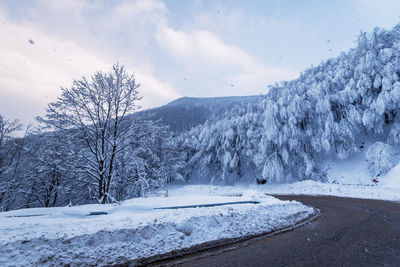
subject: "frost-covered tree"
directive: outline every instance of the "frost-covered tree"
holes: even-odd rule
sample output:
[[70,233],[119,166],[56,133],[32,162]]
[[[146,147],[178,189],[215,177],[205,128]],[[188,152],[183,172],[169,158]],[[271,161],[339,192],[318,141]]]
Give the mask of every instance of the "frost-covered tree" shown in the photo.
[[77,181],[76,163],[78,158],[76,144],[74,139],[75,133],[72,131],[67,131],[59,124],[55,121],[48,121],[42,118],[36,119],[41,123],[41,127],[32,135],[27,138],[25,149],[27,155],[26,168],[23,175],[24,185],[19,191],[23,193],[25,197],[30,199],[31,206],[51,207],[68,204],[74,196],[73,191],[78,191],[79,185]]
[[366,156],[366,160],[368,163],[368,167],[370,171],[373,175],[377,175],[386,174],[396,163],[394,155],[393,149],[390,145],[380,142],[376,142],[367,149]]
[[139,94],[137,90],[139,86],[136,82],[135,77],[127,72],[124,66],[116,64],[112,68],[109,73],[97,72],[89,79],[84,77],[80,80],[75,80],[70,88],[61,88],[62,93],[58,100],[48,105],[46,118],[50,121],[61,122],[69,129],[78,131],[79,136],[83,142],[86,151],[81,154],[84,156],[86,177],[91,181],[90,185],[96,193],[95,195],[99,203],[105,203],[109,201],[111,187],[114,174],[116,156],[125,149],[123,145],[129,137],[129,126],[128,115],[137,110],[138,106]]
[[388,138],[387,140],[389,144],[395,145],[399,145],[400,143],[400,123],[399,121],[395,121],[391,127],[390,132],[389,130]]
[[20,186],[20,181],[16,180],[15,174],[17,173],[21,162],[21,155],[23,151],[24,138],[15,138],[13,135],[18,131],[22,129],[22,126],[18,120],[11,121],[6,119],[0,114],[0,210],[7,210],[11,207],[13,202],[13,198],[12,194],[14,194],[16,189]]
[[12,162],[6,160],[7,156],[9,156],[10,152],[9,150],[12,146],[11,145],[6,143],[9,142],[12,138],[14,133],[20,130],[21,130],[22,126],[17,119],[12,121],[5,119],[0,113],[0,177],[2,177],[2,175],[12,163]]
[[182,180],[188,182],[191,180],[192,176],[195,172],[194,166],[195,164],[195,157],[197,151],[199,133],[203,127],[201,126],[197,126],[177,136],[175,136],[169,141],[170,149],[172,149],[177,156],[177,162],[180,164],[176,164],[176,178],[173,180]]
[[171,150],[169,145],[170,139],[170,133],[167,127],[162,125],[159,121],[154,121],[149,117],[137,117],[130,130],[130,138],[125,140],[125,149],[117,156],[115,170],[114,186],[113,190],[115,198],[119,201],[124,199],[142,196],[146,196],[148,192],[157,189],[162,189],[168,192],[167,183],[176,178],[179,161],[173,150]]
[[212,180],[218,179],[227,181],[226,176],[231,181],[241,179],[242,175],[266,178],[273,182],[277,182],[308,179],[325,180],[325,172],[320,166],[326,155],[333,155],[340,159],[344,159],[359,151],[366,139],[386,141],[394,145],[399,145],[400,79],[400,25],[390,31],[376,29],[371,33],[362,33],[357,40],[357,46],[347,52],[305,70],[298,79],[269,86],[269,93],[252,107],[233,108],[218,118],[207,121],[200,130],[189,140],[197,140],[190,148],[192,152],[187,166],[200,177],[208,177]]
[[0,148],[9,140],[16,131],[21,130],[22,126],[22,125],[18,120],[14,120],[12,121],[5,119],[0,113]]

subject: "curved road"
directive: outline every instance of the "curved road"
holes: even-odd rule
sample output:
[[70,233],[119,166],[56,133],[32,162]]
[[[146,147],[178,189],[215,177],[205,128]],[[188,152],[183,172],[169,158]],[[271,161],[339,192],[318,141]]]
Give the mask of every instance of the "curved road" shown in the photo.
[[283,233],[270,237],[257,238],[241,244],[211,249],[201,253],[170,261],[160,262],[155,265],[202,266],[326,266],[400,266],[400,203],[363,199],[345,198],[322,196],[275,196],[283,200],[297,200],[309,206],[315,207],[321,210],[321,216],[314,221],[293,231]]

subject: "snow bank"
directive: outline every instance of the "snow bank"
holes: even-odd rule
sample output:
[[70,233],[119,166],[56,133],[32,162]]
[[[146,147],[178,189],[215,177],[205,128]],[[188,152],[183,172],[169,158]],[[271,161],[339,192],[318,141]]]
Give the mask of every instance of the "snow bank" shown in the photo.
[[[127,201],[120,206],[104,205],[87,205],[83,206],[41,209],[29,209],[0,213],[0,266],[21,265],[40,265],[49,266],[69,264],[73,266],[90,265],[100,265],[121,263],[143,257],[166,253],[177,249],[188,248],[201,243],[227,238],[241,237],[271,231],[290,226],[306,218],[313,213],[313,209],[294,201],[283,201],[252,191],[246,191],[243,197],[229,197],[200,195],[190,196],[178,196],[166,198],[145,198]],[[258,200],[261,204],[250,204],[230,205],[205,208],[194,208],[170,210],[156,210],[152,208],[170,206],[194,204],[204,204],[239,201]],[[105,211],[109,215],[93,216],[85,216],[90,212],[98,212]],[[27,215],[32,217],[18,217]]]
[[266,184],[262,185],[252,184],[241,184],[233,186],[221,186],[199,185],[195,185],[177,186],[170,188],[170,194],[173,195],[192,194],[195,192],[222,195],[240,195],[247,190],[251,190],[266,194],[275,195],[324,195],[346,197],[386,200],[393,201],[400,201],[400,165],[398,165],[389,172],[386,176],[381,178],[378,186],[373,186],[371,181],[370,185],[354,184],[347,184],[325,183],[308,180],[293,183],[283,184]]
[[400,201],[400,188],[396,188],[368,185],[357,185],[325,183],[317,182],[309,180],[291,184],[287,184],[275,185],[267,187],[262,190],[269,194],[289,194],[312,195],[325,195],[346,197],[373,199],[387,200],[394,201]]
[[[393,167],[386,175],[382,175],[378,177],[379,182],[377,186],[373,184],[372,179],[374,178],[368,170],[368,162],[365,160],[366,154],[365,148],[362,151],[344,160],[328,158],[323,166],[327,173],[328,182],[325,183],[309,180],[292,183],[280,184],[276,184],[267,183],[263,185],[251,184],[238,184],[234,186],[200,185],[177,185],[170,187],[170,195],[204,194],[227,195],[240,195],[247,190],[251,190],[267,194],[285,194],[290,195],[294,194],[301,195],[324,195],[346,197],[387,200],[392,201],[400,201],[400,163]],[[400,151],[397,151],[396,156],[400,161]]]

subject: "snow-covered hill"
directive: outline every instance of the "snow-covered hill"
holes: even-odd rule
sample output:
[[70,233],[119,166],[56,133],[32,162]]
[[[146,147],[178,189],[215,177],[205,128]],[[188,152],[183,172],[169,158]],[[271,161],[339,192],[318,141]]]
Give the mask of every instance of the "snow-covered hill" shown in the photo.
[[161,119],[164,124],[169,126],[172,131],[176,133],[180,133],[189,130],[193,127],[204,124],[207,121],[222,114],[236,105],[246,105],[249,103],[257,102],[264,96],[260,95],[256,95],[254,96],[242,96],[220,97],[199,98],[195,97],[183,97],[175,100],[163,106],[139,112],[137,115],[152,114],[154,119]]
[[327,182],[329,170],[328,161],[345,160],[362,154],[364,167],[361,180],[385,174],[399,162],[400,124],[400,24],[389,31],[376,29],[371,33],[364,33],[359,36],[356,47],[347,52],[305,70],[298,79],[271,86],[268,94],[258,102],[239,106],[229,110],[218,120],[210,121],[183,134],[176,142],[176,149],[182,151],[183,160],[187,163],[181,175],[187,180],[202,180],[214,182],[232,183],[245,180],[254,182],[256,178],[263,178],[275,183],[290,182],[309,179]]

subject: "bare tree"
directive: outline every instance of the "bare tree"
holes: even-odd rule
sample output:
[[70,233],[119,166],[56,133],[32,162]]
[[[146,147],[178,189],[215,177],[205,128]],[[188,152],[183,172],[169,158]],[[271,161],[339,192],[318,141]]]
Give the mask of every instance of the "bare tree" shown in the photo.
[[47,110],[47,121],[64,125],[71,130],[76,131],[83,142],[88,152],[83,154],[85,162],[84,169],[87,178],[91,181],[90,185],[95,187],[99,203],[107,203],[110,197],[109,193],[112,182],[116,155],[124,149],[123,145],[129,134],[129,123],[127,123],[128,115],[136,111],[139,107],[137,103],[141,98],[138,93],[139,84],[136,83],[134,75],[128,73],[124,67],[115,63],[109,73],[97,72],[91,77],[90,81],[84,77],[80,80],[75,80],[70,88],[61,88],[62,93],[56,102],[50,103]]
[[76,156],[75,153],[75,147],[70,137],[71,135],[70,131],[61,132],[56,129],[50,129],[53,131],[44,132],[39,128],[35,135],[30,136],[27,141],[25,148],[28,158],[26,164],[26,169],[23,174],[24,180],[24,186],[18,191],[24,195],[28,204],[38,204],[43,207],[53,207],[60,204],[62,205],[69,202],[68,196],[70,191],[70,187],[74,179],[74,172],[73,170]]
[[0,201],[1,209],[8,209],[8,204],[4,204],[4,198],[10,194],[17,186],[17,184],[13,178],[13,174],[17,171],[18,167],[20,161],[21,147],[17,141],[18,140],[13,140],[13,134],[18,131],[22,129],[22,126],[18,120],[12,120],[14,121],[6,120],[0,113]]
[[11,121],[4,119],[2,115],[0,113],[0,149],[8,139],[11,138],[12,134],[22,128],[22,124],[17,120]]
[[115,167],[116,172],[114,179],[113,195],[118,201],[136,197],[146,196],[148,192],[158,189],[165,189],[166,196],[168,196],[168,191],[167,182],[172,180],[171,178],[176,175],[176,169],[177,159],[168,146],[167,142],[170,138],[170,132],[168,126],[163,125],[161,120],[155,120],[151,114],[140,114],[134,118],[134,122],[130,128],[131,136],[127,141],[126,148],[118,155]]
[[17,120],[12,121],[8,120],[6,120],[0,113],[0,181],[4,181],[3,173],[7,171],[12,164],[13,162],[13,157],[9,157],[11,151],[15,147],[9,144],[6,145],[7,142],[8,144],[11,138],[12,140],[12,135],[16,132],[22,129],[22,124]]

